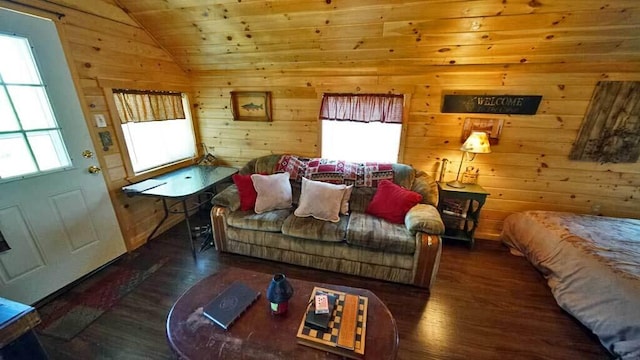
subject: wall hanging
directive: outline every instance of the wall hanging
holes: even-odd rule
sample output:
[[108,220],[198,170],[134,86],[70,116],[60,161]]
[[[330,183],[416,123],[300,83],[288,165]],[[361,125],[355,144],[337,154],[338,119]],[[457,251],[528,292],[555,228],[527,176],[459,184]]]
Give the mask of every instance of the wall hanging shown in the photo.
[[509,114],[535,115],[543,96],[517,95],[444,95],[444,98],[441,113],[478,113]]
[[604,81],[597,84],[575,143],[569,156],[571,160],[597,161],[603,163],[636,163],[640,155],[640,81]]
[[259,92],[233,91],[231,94],[231,108],[234,120],[241,121],[271,121],[271,92]]

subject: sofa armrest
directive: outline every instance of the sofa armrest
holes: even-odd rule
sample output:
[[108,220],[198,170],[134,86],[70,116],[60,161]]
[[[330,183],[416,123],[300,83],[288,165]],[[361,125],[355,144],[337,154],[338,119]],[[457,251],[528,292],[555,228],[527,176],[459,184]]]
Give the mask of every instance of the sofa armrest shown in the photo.
[[232,211],[237,211],[240,207],[240,197],[237,186],[234,184],[229,186],[219,193],[212,198],[211,203],[215,206],[225,207]]
[[230,209],[215,205],[211,210],[210,214],[212,229],[212,233],[215,247],[218,252],[222,252],[226,250],[226,217]]
[[423,232],[428,234],[437,235],[443,234],[445,229],[443,222],[438,211],[435,206],[426,204],[417,204],[409,210],[405,217],[405,225],[410,232],[414,235],[419,232]]
[[417,286],[429,289],[433,286],[439,268],[439,264],[442,251],[442,241],[439,235],[432,235],[420,232],[416,235],[418,243],[417,258],[413,283]]

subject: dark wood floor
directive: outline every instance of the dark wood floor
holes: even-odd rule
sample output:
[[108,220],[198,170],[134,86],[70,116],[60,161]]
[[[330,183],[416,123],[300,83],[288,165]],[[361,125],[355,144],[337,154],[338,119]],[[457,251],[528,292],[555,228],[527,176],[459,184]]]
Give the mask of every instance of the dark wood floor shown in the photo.
[[[185,236],[184,224],[183,222],[136,251],[145,256],[170,257],[170,261],[69,342],[39,335],[51,359],[170,359],[174,357],[166,342],[165,321],[173,302],[187,289],[201,279],[224,267],[234,266],[267,273],[284,272],[288,277],[368,288],[384,301],[396,319],[400,337],[399,359],[609,359],[606,351],[588,331],[557,306],[541,275],[524,259],[512,256],[497,242],[477,241],[475,249],[471,250],[461,244],[445,244],[437,280],[430,293],[414,287],[320,271],[228,254],[217,254],[212,248],[200,254],[196,263],[191,256]],[[205,216],[193,216],[200,222],[207,220]],[[131,261],[128,255],[118,261]]]

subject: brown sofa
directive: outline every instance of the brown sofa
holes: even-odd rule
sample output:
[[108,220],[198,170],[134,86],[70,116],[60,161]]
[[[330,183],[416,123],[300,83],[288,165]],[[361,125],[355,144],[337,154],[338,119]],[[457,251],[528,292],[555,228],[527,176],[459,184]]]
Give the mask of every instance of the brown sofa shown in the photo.
[[[240,199],[237,187],[233,184],[215,196],[212,201],[214,206],[211,211],[215,247],[218,251],[234,253],[326,270],[430,288],[436,277],[442,249],[440,234],[445,230],[437,209],[438,193],[435,181],[425,173],[403,164],[393,164],[393,182],[422,195],[422,203],[413,207],[405,217],[405,224],[393,224],[364,212],[377,190],[372,187],[355,187],[351,195],[349,215],[341,215],[338,223],[317,220],[311,217],[296,217],[293,212],[300,196],[300,182],[295,179],[290,179],[293,196],[293,207],[289,209],[273,210],[261,214],[240,210]],[[273,174],[282,155],[270,155],[251,160],[240,170],[239,174],[251,174],[256,173]]]

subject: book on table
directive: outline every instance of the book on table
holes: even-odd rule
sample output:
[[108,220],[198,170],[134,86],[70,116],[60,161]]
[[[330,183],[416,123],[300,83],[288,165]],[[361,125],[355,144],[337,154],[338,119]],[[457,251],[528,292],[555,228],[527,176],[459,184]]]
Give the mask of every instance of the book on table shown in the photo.
[[[321,287],[313,287],[308,307],[298,329],[297,338],[298,343],[308,346],[354,359],[360,359],[364,356],[367,318],[368,298]],[[330,299],[329,303],[334,307],[329,314],[315,314],[314,299],[317,294],[327,294]],[[324,323],[327,318],[329,323]]]
[[203,307],[203,314],[225,330],[229,328],[234,321],[238,319],[245,310],[258,299],[261,293],[252,289],[240,282],[234,282],[224,290],[209,303]]

